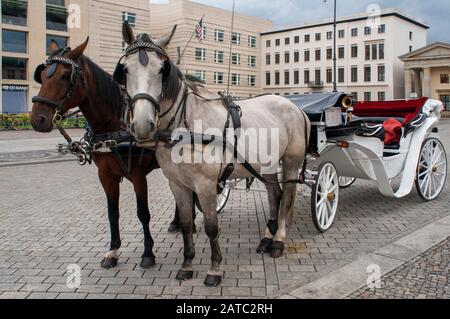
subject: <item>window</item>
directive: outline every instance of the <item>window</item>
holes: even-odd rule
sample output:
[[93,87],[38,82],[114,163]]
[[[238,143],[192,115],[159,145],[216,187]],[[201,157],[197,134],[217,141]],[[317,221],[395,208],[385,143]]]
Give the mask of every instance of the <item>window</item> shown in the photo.
[[304,70],[304,82],[305,84],[309,84],[310,80],[310,71],[308,70]]
[[340,38],[344,38],[345,34],[345,30],[339,30],[338,33],[338,37]]
[[234,72],[231,76],[231,84],[235,86],[239,86],[240,85],[240,81],[241,79],[240,74],[234,74]]
[[224,82],[224,73],[222,72],[214,72],[214,84],[223,84]]
[[352,45],[351,48],[351,57],[353,58],[357,58],[358,56],[358,45],[356,44],[354,45]]
[[294,70],[294,84],[298,85],[299,83],[299,70]]
[[299,36],[295,36],[294,39],[294,43],[297,44],[300,42],[300,37]]
[[358,36],[358,28],[352,28],[351,32],[351,36],[354,37]]
[[241,61],[241,55],[238,53],[232,53],[232,64],[235,65],[240,65]]
[[286,52],[284,53],[285,59],[285,63],[290,63],[290,52]]
[[385,53],[384,44],[382,43],[380,44],[379,45],[379,59],[384,59],[385,57]]
[[332,48],[327,48],[326,52],[327,60],[331,60],[333,58],[332,55]]
[[28,112],[28,86],[16,85],[3,85],[2,90],[3,94],[2,97],[3,113],[16,114],[20,114]]
[[224,42],[224,32],[223,30],[215,29],[215,41],[218,42]]
[[450,78],[449,74],[440,74],[440,83],[443,84],[448,84],[450,83],[450,79],[448,78]]
[[300,52],[298,51],[294,51],[294,62],[297,63],[300,61]]
[[266,40],[266,46],[267,48],[271,47],[271,40]]
[[275,71],[275,85],[280,85],[280,73],[279,71]]
[[345,80],[345,69],[343,67],[339,67],[341,68],[338,68],[338,81],[339,83],[343,83]]
[[326,71],[326,82],[328,83],[332,83],[333,81],[333,75],[332,70],[331,68],[327,68]]
[[248,86],[255,87],[256,85],[256,76],[254,75],[248,75]]
[[47,50],[46,54],[49,55],[50,53],[48,50],[49,47],[52,40],[56,42],[60,48],[64,48],[67,47],[68,42],[67,41],[67,37],[51,35],[47,35],[46,38],[46,48]]
[[305,43],[310,42],[310,35],[308,34],[304,36],[304,42],[307,42]]
[[256,48],[256,37],[254,36],[249,36],[248,39],[248,46],[252,48]]
[[321,39],[321,33],[316,33],[315,35],[315,39],[316,41],[320,41]]
[[409,46],[409,52],[412,52],[413,50],[413,46]]
[[442,102],[446,111],[450,111],[450,95],[442,95],[441,94],[440,99]]
[[248,66],[251,67],[256,67],[256,56],[248,56]]
[[371,92],[364,92],[364,101],[371,101]]
[[23,53],[27,53],[27,36],[25,32],[14,31],[6,30],[2,30],[2,45],[3,51],[8,52]]
[[271,54],[266,54],[266,65],[270,65],[271,63]]
[[327,40],[331,40],[333,37],[333,33],[334,32],[330,31],[329,32],[328,31],[326,35],[327,39]]
[[231,38],[232,43],[236,45],[240,45],[241,35],[240,33],[233,32]]
[[10,57],[3,57],[2,60],[2,78],[4,79],[21,80],[26,80],[26,76],[27,60],[25,59]]
[[379,65],[378,68],[378,81],[380,82],[384,82],[385,80],[385,66],[383,65]]
[[413,33],[411,30],[409,33],[409,38],[412,42],[413,38]]
[[356,101],[358,101],[358,93],[356,92],[351,92],[351,94]]
[[280,46],[281,43],[280,39],[276,39],[275,41],[275,45],[278,46]]
[[305,50],[304,53],[304,60],[305,62],[309,62],[310,60],[310,52],[309,50]]
[[280,53],[275,53],[275,64],[280,64]]
[[289,85],[290,83],[290,73],[287,69],[284,73],[284,83],[285,85]]
[[289,45],[290,43],[290,39],[291,38],[287,37],[285,39],[285,45]]
[[224,63],[224,51],[220,51],[216,50],[214,54],[214,62],[217,63]]
[[321,82],[321,71],[320,69],[316,69],[315,72],[315,82],[316,84],[320,84]]
[[203,48],[196,48],[195,51],[195,56],[196,60],[201,61],[205,61],[206,59],[206,50]]
[[351,82],[356,83],[354,82],[358,82],[358,67],[356,66],[352,66],[351,69]]
[[370,60],[371,54],[371,47],[370,45],[366,45],[365,48],[365,60]]
[[2,20],[2,24],[8,24],[22,26],[27,26],[27,0],[1,0]]
[[382,91],[381,91],[379,92],[378,93],[378,101],[385,101],[386,99],[386,92]]
[[366,26],[364,29],[364,34],[367,35],[371,35],[371,27]]
[[340,59],[344,59],[345,55],[345,48],[343,47],[339,47],[338,50],[338,58]]
[[321,59],[321,51],[320,49],[316,49],[315,52],[315,59],[316,61],[320,61]]
[[196,70],[194,73],[195,77],[196,77],[202,81],[205,81],[205,71],[203,70]]
[[122,22],[128,21],[128,22],[132,27],[136,27],[136,15],[135,13],[127,12],[122,12]]
[[46,9],[46,25],[47,29],[51,30],[62,31],[67,32],[67,18],[68,16],[64,1],[55,1],[47,0]]
[[386,28],[385,25],[386,24],[381,24],[378,28],[378,33],[382,34],[380,33],[385,33]]
[[372,60],[377,60],[378,58],[378,45],[376,44],[372,44]]
[[271,74],[270,72],[266,72],[266,84],[267,86],[271,85]]
[[365,66],[364,69],[364,81],[366,82],[370,82],[371,80],[371,67],[369,66]]

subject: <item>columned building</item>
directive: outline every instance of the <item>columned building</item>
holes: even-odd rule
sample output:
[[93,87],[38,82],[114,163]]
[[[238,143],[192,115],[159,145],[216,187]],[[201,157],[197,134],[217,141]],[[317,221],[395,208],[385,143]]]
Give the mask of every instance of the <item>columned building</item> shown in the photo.
[[[336,76],[338,90],[351,93],[359,100],[384,100],[404,98],[404,77],[403,64],[398,57],[403,54],[410,52],[424,46],[427,41],[427,31],[428,27],[417,19],[408,16],[393,9],[382,10],[380,17],[374,20],[366,14],[361,14],[337,19],[337,72]],[[283,95],[333,91],[333,20],[327,20],[319,22],[268,30],[262,33],[262,54],[263,64],[261,77],[263,77],[263,92]]]
[[1,69],[0,113],[25,113],[31,111],[31,98],[39,92],[40,85],[32,80],[36,66],[44,62],[47,57],[47,47],[52,39],[58,42],[61,47],[66,46],[74,47],[80,44],[90,35],[90,42],[86,52],[92,59],[107,70],[112,71],[122,53],[122,21],[127,20],[140,32],[149,31],[149,0],[124,1],[114,0],[0,0],[2,16],[1,25],[2,31],[0,37],[1,46],[0,55],[2,60]]
[[[171,0],[166,4],[150,4],[150,28],[152,37],[157,38],[166,33],[177,23],[178,28],[170,44],[168,52],[172,59],[177,62],[180,69],[185,73],[192,74],[203,80],[207,88],[214,92],[226,91],[229,82],[231,94],[236,97],[249,97],[261,93],[262,80],[260,76],[262,63],[261,50],[260,32],[272,27],[272,23],[268,20],[257,18],[236,13],[234,19],[234,29],[231,28],[232,12],[186,0]],[[199,40],[194,32],[202,17],[204,29],[202,42]],[[231,66],[230,77],[228,77],[229,66]],[[231,55],[230,52],[230,44],[232,44]]]
[[450,44],[446,43],[437,42],[415,50],[415,51],[401,56],[400,59],[404,62],[405,76],[405,93],[406,97],[420,97],[424,96],[440,100],[444,103],[446,111],[450,111]]

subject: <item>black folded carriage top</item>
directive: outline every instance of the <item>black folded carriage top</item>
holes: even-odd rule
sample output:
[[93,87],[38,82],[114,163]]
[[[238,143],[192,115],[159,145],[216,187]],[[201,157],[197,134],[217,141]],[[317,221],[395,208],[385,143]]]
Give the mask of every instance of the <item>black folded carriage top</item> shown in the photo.
[[329,108],[334,107],[342,107],[342,100],[348,95],[341,92],[334,93],[328,92],[326,93],[316,93],[297,95],[286,96],[287,100],[288,99],[300,108],[307,114],[311,121],[321,121],[323,113]]

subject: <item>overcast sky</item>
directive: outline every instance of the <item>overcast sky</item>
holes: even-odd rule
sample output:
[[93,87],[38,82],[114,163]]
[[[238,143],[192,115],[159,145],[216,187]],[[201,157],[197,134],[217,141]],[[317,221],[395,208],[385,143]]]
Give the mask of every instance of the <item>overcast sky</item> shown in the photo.
[[[421,19],[431,27],[428,36],[428,42],[441,41],[450,43],[450,0],[341,0],[337,0],[338,4],[338,16],[345,16],[365,12],[369,4],[378,4],[382,9],[391,8],[396,8],[408,14]],[[281,26],[311,22],[332,17],[333,11],[333,0],[327,0],[327,4],[322,0],[236,0],[236,11],[242,13],[256,16],[272,20],[275,26]],[[232,6],[232,0],[194,0],[194,1],[222,8],[231,10]]]

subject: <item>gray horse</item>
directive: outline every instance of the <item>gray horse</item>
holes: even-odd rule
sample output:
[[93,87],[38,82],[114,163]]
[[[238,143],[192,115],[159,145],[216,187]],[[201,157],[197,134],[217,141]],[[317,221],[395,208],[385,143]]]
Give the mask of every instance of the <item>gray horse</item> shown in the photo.
[[[216,286],[221,283],[222,275],[220,268],[222,257],[219,245],[219,230],[216,206],[218,180],[229,163],[224,163],[224,156],[220,157],[223,162],[189,161],[174,160],[174,148],[176,134],[169,134],[181,128],[198,136],[205,136],[205,130],[217,129],[216,139],[226,127],[226,122],[233,126],[230,115],[230,111],[218,94],[214,94],[202,86],[187,82],[179,70],[170,60],[165,51],[176,30],[176,26],[168,33],[157,40],[146,34],[135,36],[128,23],[124,23],[123,36],[129,48],[116,69],[116,78],[122,79],[126,84],[133,112],[130,126],[132,133],[143,147],[155,148],[158,161],[169,183],[179,208],[184,242],[184,262],[177,276],[179,281],[193,278],[193,260],[195,255],[192,224],[193,193],[198,194],[199,204],[204,215],[205,231],[209,238],[212,252],[212,264],[204,283],[208,286]],[[256,132],[255,141],[240,137],[234,147],[245,151],[239,152],[240,161],[233,157],[235,163],[230,179],[254,177],[242,163],[252,157],[251,166],[262,178],[268,191],[270,207],[270,219],[265,236],[257,250],[259,252],[270,253],[271,257],[277,258],[283,255],[287,218],[293,212],[296,195],[296,183],[286,183],[281,190],[275,168],[281,163],[285,180],[297,180],[301,165],[305,159],[311,126],[306,114],[284,97],[266,95],[236,102],[240,110],[242,131]],[[247,149],[249,144],[254,146],[261,138],[270,145],[271,154],[276,154],[276,158],[268,162],[263,162],[263,155],[257,151]],[[188,159],[199,158],[203,159],[208,146],[202,139],[196,144],[188,141]],[[203,127],[201,131],[193,129],[199,121]],[[262,134],[263,130],[277,133],[275,134]],[[224,153],[222,139],[219,153]],[[182,152],[186,156],[186,148]],[[225,153],[230,151],[228,146]]]

